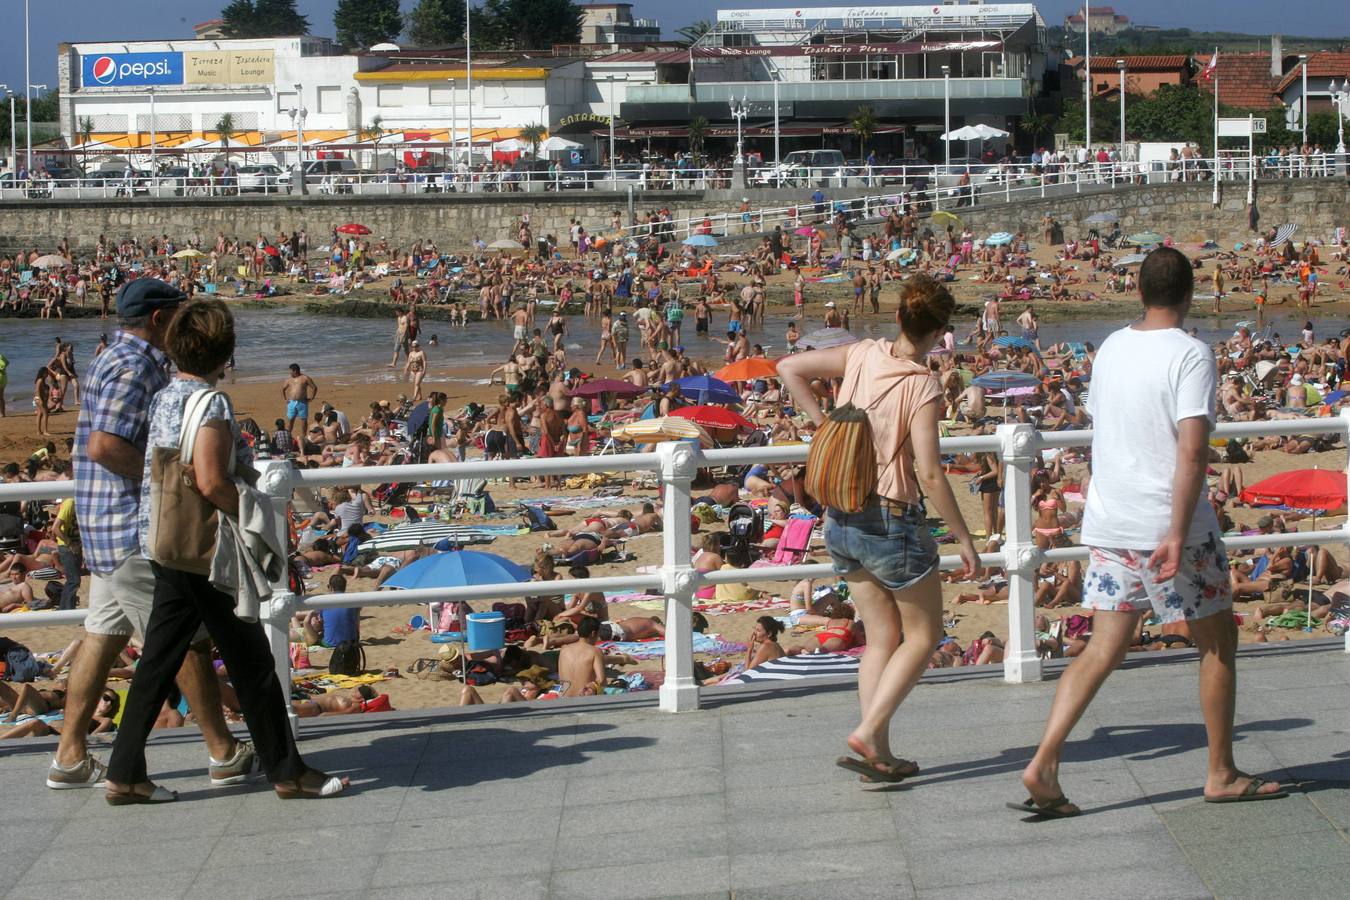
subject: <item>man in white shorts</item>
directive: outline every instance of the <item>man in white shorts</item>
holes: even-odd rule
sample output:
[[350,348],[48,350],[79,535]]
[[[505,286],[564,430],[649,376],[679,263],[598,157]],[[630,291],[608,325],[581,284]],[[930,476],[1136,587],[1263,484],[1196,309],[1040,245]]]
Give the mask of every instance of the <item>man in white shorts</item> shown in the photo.
[[1064,797],[1059,780],[1060,759],[1068,735],[1112,670],[1124,659],[1140,616],[1152,609],[1165,623],[1185,623],[1200,652],[1200,696],[1210,752],[1203,794],[1207,803],[1264,800],[1287,796],[1278,784],[1238,771],[1231,751],[1236,687],[1235,658],[1237,639],[1226,562],[1216,515],[1202,494],[1215,415],[1217,372],[1212,350],[1181,330],[1192,301],[1194,276],[1188,259],[1176,249],[1166,248],[1151,252],[1140,269],[1139,288],[1144,307],[1143,319],[1109,336],[1095,359],[1089,405],[1093,422],[1093,469],[1081,539],[1092,551],[1083,590],[1083,606],[1094,610],[1091,640],[1061,676],[1042,743],[1021,777],[1030,797],[1009,807],[1044,817],[1070,817],[1081,811]]
[[[118,294],[117,311],[121,328],[112,344],[95,359],[86,378],[73,449],[77,518],[81,522],[86,564],[92,574],[85,639],[71,668],[60,744],[47,773],[46,785],[54,790],[101,786],[106,767],[88,752],[85,736],[111,667],[134,633],[143,637],[153,603],[155,576],[139,549],[138,520],[150,401],[168,381],[167,360],[162,351],[165,333],[185,295],[165,282],[145,277],[127,283]],[[177,679],[198,721],[209,753],[209,773],[213,785],[237,784],[261,772],[251,743],[234,740],[224,721],[219,687],[204,628],[197,636]]]

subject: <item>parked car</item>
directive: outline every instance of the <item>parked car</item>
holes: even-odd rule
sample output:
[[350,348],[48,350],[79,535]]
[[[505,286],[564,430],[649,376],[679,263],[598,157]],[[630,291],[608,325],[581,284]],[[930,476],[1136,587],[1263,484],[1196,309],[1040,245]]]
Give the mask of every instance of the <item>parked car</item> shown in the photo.
[[327,180],[333,182],[335,191],[341,190],[340,185],[357,174],[357,167],[355,161],[349,158],[311,160],[304,163],[303,174],[306,185],[314,186],[323,186]]
[[803,187],[823,179],[844,178],[850,174],[849,164],[840,150],[802,150],[788,153],[779,165],[758,169],[750,180],[756,184],[767,185],[781,183],[797,187]]
[[291,189],[291,180],[288,174],[275,164],[241,165],[237,170],[237,185],[239,192],[289,193]]

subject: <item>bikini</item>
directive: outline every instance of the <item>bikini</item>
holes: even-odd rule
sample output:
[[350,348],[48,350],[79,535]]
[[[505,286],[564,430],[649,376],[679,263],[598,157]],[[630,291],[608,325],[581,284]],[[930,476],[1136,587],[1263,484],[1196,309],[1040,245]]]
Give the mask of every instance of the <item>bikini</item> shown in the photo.
[[[1034,533],[1049,537],[1059,536],[1065,533],[1062,527],[1057,526],[1052,528],[1036,527],[1033,528]],[[1037,505],[1039,510],[1049,510],[1056,509],[1058,505],[1057,501],[1053,499],[1047,499],[1039,502]]]

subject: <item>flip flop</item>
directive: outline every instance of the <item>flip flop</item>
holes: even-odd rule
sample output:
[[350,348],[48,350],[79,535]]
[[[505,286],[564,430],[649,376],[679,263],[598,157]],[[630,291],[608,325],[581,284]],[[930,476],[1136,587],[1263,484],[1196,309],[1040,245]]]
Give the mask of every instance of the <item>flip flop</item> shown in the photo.
[[156,805],[173,802],[178,799],[178,794],[159,785],[155,785],[152,792],[148,795],[137,793],[133,791],[118,791],[108,790],[105,796],[106,802],[113,806],[138,805]]
[[[902,771],[896,768],[890,768],[887,763],[877,758],[868,758],[860,759],[849,756],[838,757],[835,764],[839,767],[860,774],[873,783],[897,783],[919,774],[919,767],[913,763],[909,763],[912,768]],[[906,762],[898,761],[897,766]]]
[[1283,790],[1263,793],[1258,793],[1261,787],[1269,782],[1265,779],[1253,776],[1248,785],[1241,794],[1224,797],[1213,798],[1205,797],[1203,802],[1210,803],[1234,803],[1281,799],[1289,796],[1288,792]]
[[1023,803],[1006,803],[1007,808],[1041,817],[1058,819],[1075,817],[1081,814],[1081,810],[1065,811],[1064,807],[1072,804],[1062,795],[1055,799],[1044,803],[1040,803],[1030,796]]

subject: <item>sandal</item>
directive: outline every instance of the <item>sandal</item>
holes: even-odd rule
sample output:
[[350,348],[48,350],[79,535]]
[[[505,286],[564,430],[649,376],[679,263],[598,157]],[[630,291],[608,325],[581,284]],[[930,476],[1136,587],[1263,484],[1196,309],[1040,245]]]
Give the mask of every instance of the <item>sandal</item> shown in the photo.
[[920,769],[916,763],[904,760],[897,760],[889,763],[876,757],[860,759],[844,755],[836,760],[836,766],[861,774],[868,783],[898,783],[919,773]]
[[178,793],[158,785],[152,785],[152,790],[149,795],[136,792],[134,788],[125,791],[108,788],[105,795],[106,802],[113,806],[138,805],[156,805],[174,802],[178,799]]
[[1075,817],[1081,814],[1081,810],[1077,809],[1066,810],[1065,807],[1073,805],[1063,794],[1056,799],[1042,803],[1029,796],[1026,801],[1019,803],[1009,803],[1005,804],[1007,808],[1028,813],[1034,816],[1059,819]]
[[[310,769],[292,781],[274,784],[275,792],[280,799],[320,799],[339,795],[349,787],[349,781],[346,777],[332,776],[317,770]],[[317,789],[305,786],[304,780],[307,776],[317,776],[323,780]]]

